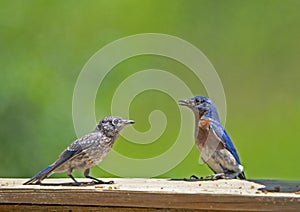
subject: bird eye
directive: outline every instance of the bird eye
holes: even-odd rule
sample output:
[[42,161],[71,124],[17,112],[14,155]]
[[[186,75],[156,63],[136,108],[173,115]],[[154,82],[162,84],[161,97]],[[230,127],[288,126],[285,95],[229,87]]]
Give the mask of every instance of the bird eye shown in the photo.
[[112,122],[113,125],[117,125],[119,123],[118,119],[114,119]]
[[197,98],[195,98],[195,103],[199,103],[201,101]]

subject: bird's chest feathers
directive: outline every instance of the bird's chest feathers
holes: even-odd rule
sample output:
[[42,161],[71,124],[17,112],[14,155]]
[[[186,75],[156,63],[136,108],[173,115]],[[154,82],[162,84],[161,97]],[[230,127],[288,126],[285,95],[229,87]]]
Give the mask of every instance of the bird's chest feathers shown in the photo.
[[219,151],[224,148],[222,141],[218,138],[213,130],[210,126],[210,120],[199,120],[198,122],[198,126],[196,127],[195,142],[200,152],[202,158],[204,162],[206,162],[211,158]]
[[199,119],[201,120],[196,120],[195,133],[195,141],[198,147],[199,145],[204,146],[207,141],[210,131],[210,125],[209,127],[210,120],[203,120]]

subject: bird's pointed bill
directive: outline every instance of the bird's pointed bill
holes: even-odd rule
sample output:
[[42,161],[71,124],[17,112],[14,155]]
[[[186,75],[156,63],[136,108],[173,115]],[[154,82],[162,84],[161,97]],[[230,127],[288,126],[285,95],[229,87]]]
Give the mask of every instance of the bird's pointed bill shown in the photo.
[[133,120],[124,120],[124,123],[127,124],[134,124],[136,122]]
[[179,100],[179,105],[191,107],[189,106],[192,106],[192,104],[190,100],[189,99],[187,100]]

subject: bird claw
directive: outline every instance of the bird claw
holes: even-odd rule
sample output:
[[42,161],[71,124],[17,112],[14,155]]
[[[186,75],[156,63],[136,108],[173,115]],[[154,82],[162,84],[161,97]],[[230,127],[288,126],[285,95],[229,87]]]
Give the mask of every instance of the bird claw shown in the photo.
[[95,184],[114,184],[114,181],[108,181],[96,180],[98,181],[95,180],[91,181]]
[[114,181],[106,181],[98,180],[94,180],[90,182],[80,182],[76,181],[78,182],[74,182],[70,185],[75,186],[85,186],[92,185],[107,184],[114,184]]
[[197,175],[192,175],[191,177],[190,175],[190,180],[195,180],[195,181],[199,180],[203,180],[203,179],[202,175],[201,177],[195,176]]
[[217,174],[209,175],[204,178],[206,180],[214,180],[223,179],[227,179],[224,173],[219,173]]
[[192,175],[192,177],[191,175],[189,179],[185,178],[184,177],[184,181],[199,181],[203,180],[203,179],[202,175],[200,178],[195,175]]
[[199,177],[195,175],[191,175],[193,176],[190,176],[190,180],[199,180]]
[[74,182],[70,184],[73,186],[82,186],[86,184],[87,183],[79,182]]
[[213,180],[223,179],[227,179],[224,173],[219,173],[217,174],[209,175],[205,177],[199,177],[195,175],[190,176],[190,178],[188,179],[185,178],[184,180],[187,181],[198,181]]

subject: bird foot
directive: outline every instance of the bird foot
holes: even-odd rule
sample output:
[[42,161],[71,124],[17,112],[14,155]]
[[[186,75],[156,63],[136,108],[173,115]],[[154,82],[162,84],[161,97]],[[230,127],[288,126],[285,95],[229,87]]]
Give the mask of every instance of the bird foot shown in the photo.
[[108,181],[106,182],[91,176],[87,175],[85,175],[85,177],[93,180],[92,182],[95,184],[114,184],[114,181]]
[[227,179],[227,178],[224,173],[219,173],[217,174],[209,175],[204,178],[206,180],[214,180],[223,179]]
[[193,175],[192,176],[191,175],[189,179],[185,178],[184,177],[184,181],[199,181],[203,180],[203,177],[199,177],[201,178],[197,177],[199,176]]
[[190,178],[190,180],[194,180],[194,179],[198,180],[199,178],[199,177],[195,175],[191,175]]
[[91,181],[95,184],[114,184],[114,181],[108,181],[96,180]]
[[87,184],[88,183],[80,182],[74,182],[69,185],[76,186],[82,186]]
[[90,182],[77,182],[79,181],[71,183],[72,186],[89,186],[93,185],[106,184],[114,184],[114,181],[107,181],[107,182],[100,180],[94,180]]
[[190,180],[203,180],[203,177],[201,177],[203,176],[199,177],[195,175],[191,175],[193,176],[190,176]]

